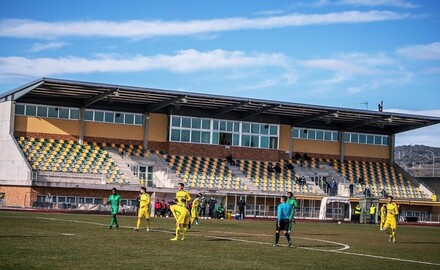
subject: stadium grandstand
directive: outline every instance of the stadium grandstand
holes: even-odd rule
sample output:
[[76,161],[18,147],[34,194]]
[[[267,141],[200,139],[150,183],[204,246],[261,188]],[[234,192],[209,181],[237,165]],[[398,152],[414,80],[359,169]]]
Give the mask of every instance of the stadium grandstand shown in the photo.
[[[4,207],[39,207],[65,209],[101,209],[112,188],[117,187],[127,210],[133,210],[140,186],[145,186],[152,197],[153,204],[156,199],[172,201],[178,182],[183,182],[192,195],[202,193],[223,203],[230,214],[237,212],[237,203],[240,198],[245,198],[247,216],[270,217],[275,215],[276,198],[291,190],[299,203],[298,218],[350,219],[351,207],[360,202],[365,205],[383,202],[386,194],[392,195],[402,208],[402,215],[426,220],[429,215],[440,215],[440,204],[432,201],[433,189],[413,177],[393,162],[395,134],[440,123],[440,118],[387,112],[330,107],[245,98],[55,79],[43,78],[0,95],[0,200]],[[369,215],[364,212],[365,222]]]

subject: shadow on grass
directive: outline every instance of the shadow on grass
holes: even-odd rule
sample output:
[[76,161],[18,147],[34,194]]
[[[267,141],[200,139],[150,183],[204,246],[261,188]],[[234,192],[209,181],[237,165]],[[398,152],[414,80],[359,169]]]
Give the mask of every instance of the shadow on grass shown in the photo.
[[406,244],[413,244],[418,245],[416,244],[423,245],[421,244],[436,245],[440,245],[440,242],[421,242],[405,241],[399,241],[399,243]]
[[306,235],[311,236],[309,235],[318,236],[338,236],[341,234],[337,234],[327,233],[328,234],[324,233],[309,233],[307,234],[303,234],[301,235]]
[[233,240],[221,238],[218,238],[214,239],[210,239],[206,241],[213,241],[217,242],[222,241],[233,241]]
[[29,236],[23,235],[0,235],[0,238],[53,238],[66,237],[62,235],[58,236],[53,235],[49,236],[44,236],[28,235]]

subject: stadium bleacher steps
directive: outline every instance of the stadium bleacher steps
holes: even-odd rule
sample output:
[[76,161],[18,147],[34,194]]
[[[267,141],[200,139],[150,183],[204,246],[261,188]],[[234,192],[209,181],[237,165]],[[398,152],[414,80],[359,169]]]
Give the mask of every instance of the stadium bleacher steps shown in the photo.
[[244,184],[244,185],[248,187],[248,191],[257,191],[259,190],[254,183],[243,174],[238,167],[229,165],[228,167],[231,169],[232,173],[234,176],[239,178]]
[[134,175],[130,168],[125,161],[121,156],[118,151],[118,149],[107,147],[105,147],[105,149],[109,155],[114,161],[119,168],[123,175],[131,184],[140,183],[139,179]]
[[154,153],[153,153],[149,156],[148,160],[154,162],[154,166],[153,170],[154,174],[153,179],[155,187],[173,188],[177,187],[177,184],[182,181],[181,180],[169,167],[165,160],[163,159],[161,155],[158,155]]

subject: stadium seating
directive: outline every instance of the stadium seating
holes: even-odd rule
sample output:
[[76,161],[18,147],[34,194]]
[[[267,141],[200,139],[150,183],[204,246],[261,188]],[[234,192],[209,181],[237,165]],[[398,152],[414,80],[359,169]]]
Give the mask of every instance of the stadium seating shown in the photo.
[[87,142],[82,145],[76,141],[70,140],[59,140],[40,138],[32,138],[18,137],[17,141],[30,164],[33,170],[40,171],[45,171],[67,173],[105,174],[108,183],[126,184],[128,182],[118,167],[103,148],[95,143],[88,144]]

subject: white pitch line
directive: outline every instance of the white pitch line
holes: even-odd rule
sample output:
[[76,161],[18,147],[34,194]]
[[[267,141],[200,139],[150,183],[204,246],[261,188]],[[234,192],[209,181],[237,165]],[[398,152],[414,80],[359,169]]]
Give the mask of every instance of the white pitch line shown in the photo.
[[[390,260],[402,262],[409,262],[411,263],[422,264],[440,266],[440,263],[436,263],[414,260],[404,259],[389,257],[374,255],[356,253],[348,252],[340,250],[330,250],[314,248],[306,247],[297,247],[302,249],[318,251],[323,252],[329,252],[341,254],[373,258]],[[271,243],[240,239],[223,237],[212,236],[208,236],[198,235],[202,237],[220,239],[224,239],[234,241],[251,243],[258,244],[271,245]],[[41,217],[36,217],[36,218],[48,220],[59,221],[64,221],[102,226],[107,226],[106,224],[84,221],[72,220],[51,218]],[[318,239],[309,238],[305,238],[295,237],[296,238],[310,240],[332,243],[337,243],[337,242],[330,241]],[[153,230],[159,232],[170,233],[169,231],[161,230]],[[120,226],[126,228],[132,228],[127,226]],[[259,235],[262,236],[269,236],[267,235]],[[346,246],[345,244],[339,243],[340,244]]]

